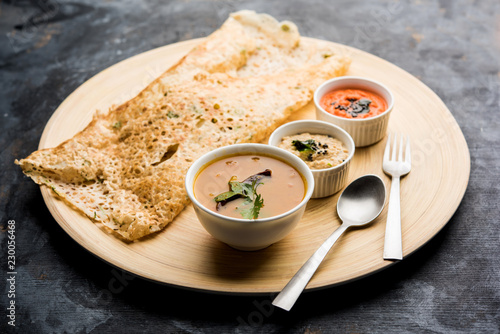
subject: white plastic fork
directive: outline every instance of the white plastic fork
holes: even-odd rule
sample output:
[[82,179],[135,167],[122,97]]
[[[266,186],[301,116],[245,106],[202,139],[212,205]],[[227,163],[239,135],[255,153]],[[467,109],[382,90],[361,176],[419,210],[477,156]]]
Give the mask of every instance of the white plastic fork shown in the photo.
[[404,161],[403,158],[404,136],[401,134],[398,156],[396,160],[397,144],[397,134],[394,134],[394,142],[392,150],[392,157],[390,157],[391,140],[391,136],[389,133],[383,159],[383,171],[392,177],[391,185],[390,198],[388,208],[384,247],[383,258],[389,260],[402,260],[403,256],[402,245],[401,220],[400,195],[400,178],[410,172],[411,168],[411,163],[410,140],[409,136],[407,137]]

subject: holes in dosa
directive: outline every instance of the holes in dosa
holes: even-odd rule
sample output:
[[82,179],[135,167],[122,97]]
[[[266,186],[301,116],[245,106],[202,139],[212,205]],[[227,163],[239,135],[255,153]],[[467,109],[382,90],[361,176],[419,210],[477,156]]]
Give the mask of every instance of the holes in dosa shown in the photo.
[[196,127],[199,128],[205,123],[205,119],[201,118],[203,119],[201,119],[196,123]]
[[125,132],[127,133],[122,133],[119,138],[119,141],[122,142],[129,138],[132,134],[131,132]]
[[160,161],[153,163],[152,162],[152,166],[157,166],[162,163],[171,158],[177,151],[179,144],[173,144],[175,145],[170,145],[167,150],[163,155],[160,160]]

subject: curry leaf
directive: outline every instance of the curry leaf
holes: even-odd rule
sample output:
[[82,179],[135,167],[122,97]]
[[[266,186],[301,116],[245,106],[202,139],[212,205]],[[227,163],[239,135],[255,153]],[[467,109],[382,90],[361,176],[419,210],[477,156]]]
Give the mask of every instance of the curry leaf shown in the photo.
[[315,141],[313,139],[309,139],[309,140],[302,141],[298,140],[294,140],[292,141],[292,145],[300,152],[314,152],[314,147],[316,147],[317,146]]
[[313,154],[319,150],[319,147],[315,140],[311,139],[307,139],[309,140],[302,141],[298,140],[294,140],[293,139],[292,144],[300,153],[300,157],[304,160],[308,161],[312,161],[313,159]]
[[239,195],[239,194],[233,191],[227,191],[229,192],[222,193],[215,197],[214,200],[217,202],[227,201],[229,199],[234,196]]

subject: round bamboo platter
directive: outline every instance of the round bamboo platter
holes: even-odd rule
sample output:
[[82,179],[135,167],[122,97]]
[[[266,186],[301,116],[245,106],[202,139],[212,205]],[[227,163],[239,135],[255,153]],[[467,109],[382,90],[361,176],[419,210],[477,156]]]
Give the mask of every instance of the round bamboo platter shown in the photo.
[[[47,206],[57,222],[79,244],[108,263],[145,278],[166,284],[208,291],[231,293],[267,293],[280,291],[288,281],[317,248],[341,224],[335,210],[339,193],[327,198],[311,200],[298,227],[283,240],[261,251],[245,252],[233,249],[211,237],[199,223],[191,205],[161,232],[132,243],[126,243],[106,233],[88,219],[54,197],[49,189],[42,187],[42,193]],[[401,210],[404,257],[415,252],[441,230],[453,215],[461,201],[467,186],[470,170],[470,157],[466,141],[456,121],[439,97],[415,77],[385,60],[351,47],[335,44],[339,51],[350,55],[353,61],[348,74],[371,78],[381,82],[391,89],[395,97],[395,105],[387,131],[407,134],[411,137],[412,153],[412,170],[401,182]],[[88,124],[96,110],[107,111],[110,106],[120,104],[134,97],[137,93],[201,41],[197,39],[170,45],[149,51],[125,60],[97,74],[74,91],[57,109],[46,126],[40,142],[39,148],[53,147],[70,138]],[[382,259],[387,205],[380,216],[366,228],[348,230],[334,246],[306,288],[313,289],[344,283],[391,266],[392,262]],[[389,191],[390,180],[381,169],[385,139],[369,147],[356,149],[349,174],[349,182],[364,174],[381,175]],[[291,120],[315,118],[314,105],[310,104],[294,115]]]

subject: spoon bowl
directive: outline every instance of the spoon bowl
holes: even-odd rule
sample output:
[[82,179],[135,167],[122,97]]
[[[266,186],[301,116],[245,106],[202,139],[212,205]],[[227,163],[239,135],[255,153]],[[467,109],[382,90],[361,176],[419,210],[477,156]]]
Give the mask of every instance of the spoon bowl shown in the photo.
[[337,203],[337,212],[340,219],[345,223],[349,223],[352,227],[353,225],[360,226],[372,222],[381,212],[384,206],[385,198],[385,186],[381,179],[375,175],[365,175],[352,182],[341,194]]
[[343,191],[338,200],[337,205],[337,211],[339,216],[342,221],[342,225],[338,227],[305,263],[276,297],[272,304],[285,310],[289,311],[307,285],[319,266],[334,244],[347,229],[352,226],[360,226],[368,224],[378,217],[384,206],[386,189],[383,181],[377,175],[365,175],[355,180]]

